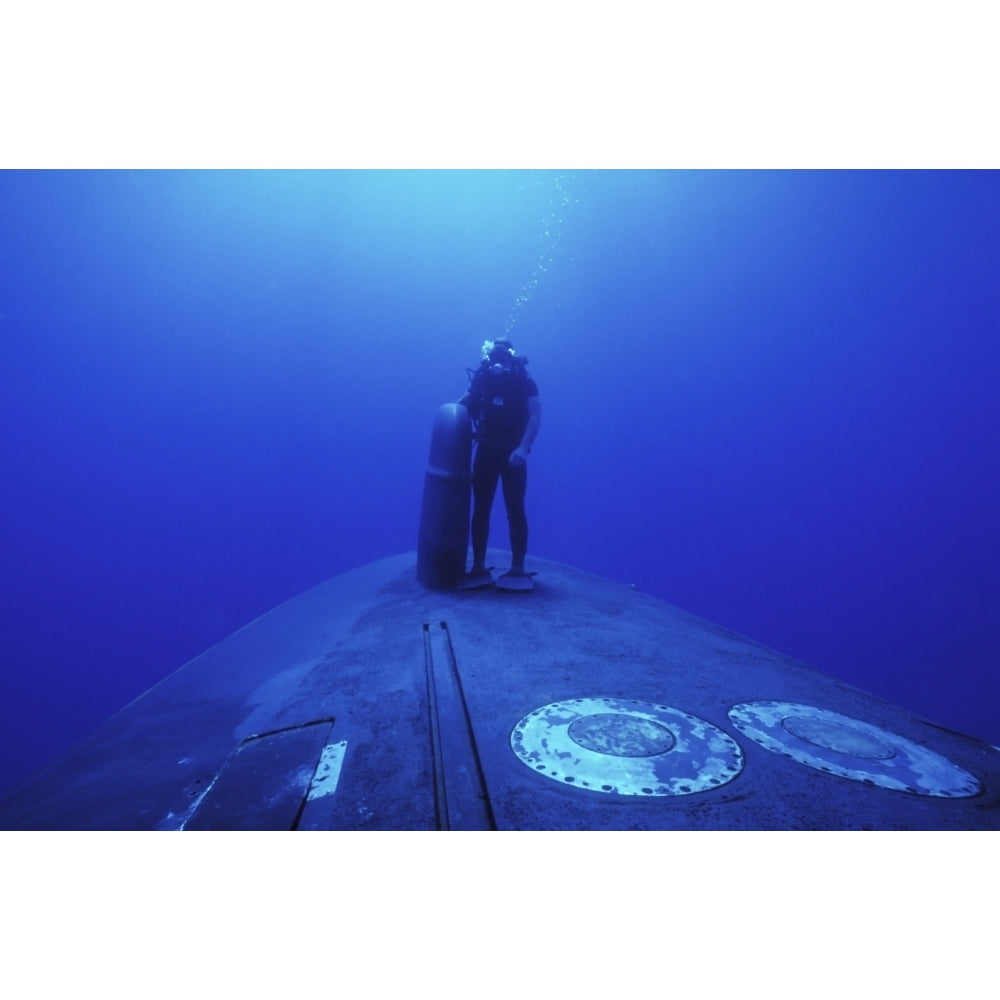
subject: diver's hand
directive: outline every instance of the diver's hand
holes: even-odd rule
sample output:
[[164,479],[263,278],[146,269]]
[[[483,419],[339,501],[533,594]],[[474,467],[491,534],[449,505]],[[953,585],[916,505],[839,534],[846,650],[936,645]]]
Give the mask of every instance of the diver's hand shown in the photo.
[[509,457],[509,465],[512,467],[520,467],[526,465],[528,452],[524,447],[519,447],[513,451]]

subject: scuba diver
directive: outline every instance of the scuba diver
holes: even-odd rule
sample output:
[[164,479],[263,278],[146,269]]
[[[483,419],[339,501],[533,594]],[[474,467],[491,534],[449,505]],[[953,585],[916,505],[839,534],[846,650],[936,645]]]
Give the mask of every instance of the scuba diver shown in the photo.
[[473,565],[466,577],[471,581],[482,577],[487,584],[491,579],[485,563],[492,505],[499,479],[502,486],[509,526],[512,557],[511,568],[504,578],[514,578],[514,590],[519,577],[530,586],[530,579],[524,568],[528,534],[528,528],[524,505],[527,480],[527,459],[540,426],[541,412],[537,384],[526,372],[527,359],[517,354],[510,340],[503,338],[485,341],[482,348],[483,359],[478,369],[470,372],[470,386],[458,403],[466,407],[473,423],[476,446],[473,464],[473,485],[474,507],[471,526]]

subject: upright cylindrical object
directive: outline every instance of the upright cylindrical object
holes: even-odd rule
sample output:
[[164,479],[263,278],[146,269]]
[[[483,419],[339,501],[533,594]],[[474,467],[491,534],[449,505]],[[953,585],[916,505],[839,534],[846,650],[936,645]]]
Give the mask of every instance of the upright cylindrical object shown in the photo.
[[464,576],[468,545],[470,516],[472,427],[468,412],[464,406],[450,402],[440,407],[435,418],[423,494],[418,545],[417,578],[425,586],[432,589],[452,589],[457,587]]

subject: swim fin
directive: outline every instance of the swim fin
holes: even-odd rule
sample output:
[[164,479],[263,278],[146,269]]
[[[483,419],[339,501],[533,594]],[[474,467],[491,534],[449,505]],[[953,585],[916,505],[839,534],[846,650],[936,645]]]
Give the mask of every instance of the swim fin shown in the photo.
[[472,574],[468,573],[464,575],[463,579],[459,582],[458,589],[465,590],[476,589],[492,585],[495,582],[491,571],[493,567],[488,567],[481,573]]
[[531,591],[534,587],[534,582],[533,577],[538,574],[534,572],[520,573],[514,573],[509,571],[497,578],[495,585],[498,589],[512,591]]

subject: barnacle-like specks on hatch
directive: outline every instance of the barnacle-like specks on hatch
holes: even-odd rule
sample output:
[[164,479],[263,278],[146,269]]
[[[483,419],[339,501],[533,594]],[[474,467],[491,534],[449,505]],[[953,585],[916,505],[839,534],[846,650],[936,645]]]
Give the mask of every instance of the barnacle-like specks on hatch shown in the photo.
[[637,700],[599,697],[564,700],[540,707],[516,723],[511,735],[511,746],[520,761],[537,773],[566,786],[609,795],[647,798],[684,795],[708,790],[724,785],[740,773],[743,765],[743,754],[733,739],[712,724],[671,707]]
[[740,703],[729,710],[729,717],[739,731],[765,748],[821,771],[884,788],[920,795],[957,798],[975,796],[983,790],[975,777],[936,752],[872,724],[813,706],[773,701]]

